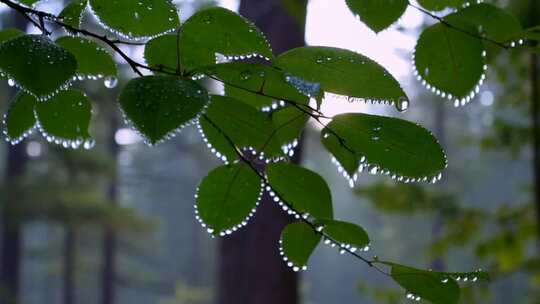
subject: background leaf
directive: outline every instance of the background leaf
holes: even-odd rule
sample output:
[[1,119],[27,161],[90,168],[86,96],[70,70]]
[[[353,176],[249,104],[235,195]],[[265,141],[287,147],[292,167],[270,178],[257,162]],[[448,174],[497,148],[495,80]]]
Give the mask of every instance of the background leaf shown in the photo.
[[182,68],[187,71],[191,71],[196,68],[203,66],[215,64],[215,52],[227,56],[247,56],[258,55],[269,58],[273,58],[272,52],[266,39],[260,30],[248,20],[233,12],[223,8],[217,7],[213,7],[198,12],[187,20],[181,29],[181,34],[180,49]]
[[176,72],[177,67],[179,63],[178,54],[178,34],[168,34],[161,36],[157,37],[149,41],[145,46],[144,57],[148,65],[154,68],[161,68],[168,71],[172,72]]
[[362,55],[347,50],[327,47],[300,47],[284,53],[277,57],[275,65],[287,72],[308,82],[318,83],[323,91],[352,97],[397,103],[408,99],[397,81],[381,66],[372,60]]
[[[349,162],[353,157],[360,162],[365,157],[361,170],[366,169],[373,173],[381,173],[381,170],[388,171],[397,178],[401,176],[418,180],[432,181],[446,166],[446,158],[442,149],[436,139],[429,131],[414,123],[394,118],[364,114],[343,114],[335,117],[332,121],[322,132],[322,141],[325,147],[332,153],[339,151],[334,155],[342,164],[342,154],[346,155],[345,163]],[[342,138],[344,142],[340,144],[335,134]]]
[[302,167],[296,165],[285,163],[275,163],[267,166],[265,171],[270,185],[284,201],[291,205],[294,209],[302,214],[307,213],[317,219],[333,219],[333,213],[332,200],[330,190],[323,178],[316,173]]
[[304,222],[295,222],[286,226],[282,232],[280,242],[281,248],[281,252],[287,265],[295,271],[306,270],[309,258],[320,241],[321,236],[315,233],[313,229]]
[[[484,68],[484,50],[482,41],[459,31],[450,28],[440,23],[438,23],[424,30],[417,43],[415,50],[414,62],[416,70],[420,77],[426,81],[429,85],[435,88],[433,90],[442,96],[451,99],[456,99],[456,105],[462,105],[468,102],[475,93],[475,90],[483,78]],[[474,32],[475,28],[468,28],[469,32]]]
[[8,40],[16,37],[23,36],[25,33],[22,31],[18,29],[12,28],[8,28],[1,31],[0,32],[0,43],[3,43]]
[[119,97],[119,102],[122,109],[127,117],[134,125],[137,130],[145,137],[148,144],[156,144],[168,138],[198,118],[199,115],[208,102],[209,98],[206,90],[194,81],[166,76],[146,76],[131,80],[126,86]]
[[43,98],[49,98],[69,82],[76,72],[77,64],[75,57],[65,49],[55,44],[49,39],[41,35],[26,35],[11,39],[0,45],[0,69],[10,78],[14,79],[18,86],[34,95]]
[[90,0],[90,5],[95,15],[103,26],[120,35],[129,39],[144,39],[158,36],[173,30],[179,26],[179,20],[176,8],[170,0],[146,0],[142,1],[124,0]]
[[75,56],[78,64],[77,71],[77,76],[94,77],[116,77],[117,73],[117,68],[110,54],[102,47],[94,41],[78,37],[70,37],[66,36],[59,38],[56,42],[57,44],[63,47]]
[[204,227],[208,228],[208,232],[217,235],[229,234],[246,224],[248,219],[252,216],[259,201],[263,190],[259,176],[246,164],[241,163],[239,164],[219,167],[210,172],[201,182],[198,189],[196,208],[197,215]]
[[433,11],[440,11],[448,7],[452,8],[456,8],[461,6],[465,4],[468,0],[417,0],[418,3],[423,7],[428,10]]
[[375,32],[379,32],[387,28],[395,22],[402,16],[406,9],[408,4],[408,0],[345,0],[350,10],[359,17],[361,21],[365,23]]

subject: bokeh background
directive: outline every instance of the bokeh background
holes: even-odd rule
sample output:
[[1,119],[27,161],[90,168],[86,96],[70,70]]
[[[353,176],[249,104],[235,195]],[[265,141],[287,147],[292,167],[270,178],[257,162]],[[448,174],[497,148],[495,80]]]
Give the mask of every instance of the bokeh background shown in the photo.
[[[368,254],[418,267],[455,271],[467,271],[481,268],[493,272],[491,284],[466,284],[461,303],[540,303],[540,259],[536,191],[534,163],[535,155],[532,106],[535,99],[531,95],[535,66],[528,52],[490,50],[488,80],[472,103],[460,109],[426,91],[414,77],[410,58],[421,29],[435,21],[412,8],[390,29],[375,35],[350,12],[342,0],[308,0],[304,35],[306,44],[347,48],[371,57],[387,68],[400,82],[411,99],[411,108],[403,114],[388,106],[367,104],[328,97],[322,110],[329,115],[347,112],[365,112],[397,116],[420,123],[435,133],[447,151],[450,165],[442,181],[436,185],[396,184],[386,178],[362,175],[353,189],[340,174],[319,142],[319,127],[311,122],[303,138],[302,164],[319,173],[327,180],[332,190],[336,217],[362,225],[371,236],[372,248]],[[175,139],[155,147],[146,147],[135,132],[123,123],[115,104],[117,93],[134,73],[117,57],[122,73],[117,88],[107,89],[101,81],[80,82],[93,101],[94,111],[91,131],[98,144],[90,151],[67,150],[48,144],[37,135],[16,146],[2,142],[0,149],[0,202],[2,206],[2,289],[8,298],[10,284],[18,283],[19,303],[190,304],[223,303],[218,290],[222,259],[219,239],[210,237],[194,218],[193,207],[195,190],[200,179],[219,162],[206,148],[195,127],[188,127]],[[405,303],[405,292],[387,278],[365,265],[326,246],[320,246],[312,257],[309,270],[299,276],[299,304],[347,303]],[[530,14],[530,0],[491,1],[509,9],[525,24],[540,24],[540,14]],[[184,21],[197,10],[209,5],[219,5],[238,11],[240,3],[234,0],[216,1],[175,1]],[[263,17],[287,6],[284,1],[252,1],[269,28],[281,20]],[[0,4],[0,26],[25,28],[31,34],[37,31]],[[5,112],[15,91],[5,83],[0,83],[0,106]],[[38,5],[38,9],[59,13],[65,3],[60,0],[50,0]],[[143,47],[125,46],[130,55],[142,62]],[[98,30],[93,16],[85,15],[85,25]],[[265,282],[265,277],[252,276],[251,280]],[[218,92],[222,89],[216,84],[206,83]],[[288,36],[288,30],[273,36]],[[238,294],[246,287],[238,283]],[[19,277],[12,268],[19,265]],[[277,243],[272,254],[278,255]],[[53,35],[63,34],[58,28]]]

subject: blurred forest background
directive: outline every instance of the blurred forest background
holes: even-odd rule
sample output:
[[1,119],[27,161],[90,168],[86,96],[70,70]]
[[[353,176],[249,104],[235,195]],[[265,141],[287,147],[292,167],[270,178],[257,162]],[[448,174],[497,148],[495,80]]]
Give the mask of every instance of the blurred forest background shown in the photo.
[[[1,255],[2,303],[40,304],[45,302],[63,304],[195,304],[228,303],[223,296],[233,288],[240,297],[259,283],[277,291],[284,287],[256,271],[251,271],[250,285],[236,281],[234,267],[226,257],[226,243],[210,237],[194,218],[193,207],[195,190],[200,179],[219,162],[207,150],[195,127],[187,128],[177,139],[152,148],[146,147],[133,131],[123,124],[115,104],[116,92],[132,74],[124,64],[118,87],[108,90],[101,81],[82,82],[94,103],[92,133],[98,143],[91,151],[75,151],[58,148],[34,136],[16,147],[2,142],[0,151]],[[413,101],[410,110],[400,116],[420,123],[435,133],[447,151],[449,167],[438,185],[396,184],[388,179],[362,175],[352,190],[320,145],[318,131],[313,123],[304,135],[302,164],[323,175],[331,186],[338,218],[360,224],[369,232],[372,242],[370,254],[415,266],[452,271],[464,271],[481,267],[492,272],[493,281],[490,285],[474,284],[462,298],[462,303],[540,303],[539,186],[536,176],[540,169],[539,144],[538,63],[533,55],[520,51],[493,51],[487,81],[478,97],[468,106],[458,109],[423,89],[413,76],[410,66],[410,48],[384,49],[409,66],[396,75]],[[237,1],[212,2],[193,0],[175,2],[180,8],[184,20],[202,6],[220,4],[243,11],[267,33],[277,51],[297,46],[290,35],[302,34],[305,21],[307,42],[324,43],[324,35],[345,36],[359,44],[371,44],[377,37],[356,32],[356,28],[331,27],[336,18],[329,0],[311,0],[305,13],[305,0],[245,0],[241,8]],[[309,270],[299,275],[298,288],[298,304],[340,303],[405,303],[405,292],[385,277],[352,259],[324,246],[318,249],[311,261]],[[540,14],[534,0],[492,1],[511,10],[525,25],[540,24]],[[392,31],[404,37],[416,37],[423,26],[433,21],[411,11]],[[399,115],[389,107],[334,100],[331,114],[352,110]],[[11,11],[0,5],[2,28],[13,27],[35,31]],[[4,112],[14,91],[4,81],[0,86],[1,106]],[[49,0],[38,7],[58,14],[63,6],[62,0]],[[267,254],[279,262],[277,243],[272,244]],[[142,48],[129,47],[130,55],[141,59]],[[326,6],[330,11],[317,15],[312,10]],[[261,268],[277,269],[258,259]],[[247,243],[233,239],[228,247]],[[398,68],[381,61],[392,73]],[[91,27],[94,20],[88,15],[84,22]],[[296,274],[285,274],[289,280],[296,282]],[[291,272],[285,267],[279,271]]]

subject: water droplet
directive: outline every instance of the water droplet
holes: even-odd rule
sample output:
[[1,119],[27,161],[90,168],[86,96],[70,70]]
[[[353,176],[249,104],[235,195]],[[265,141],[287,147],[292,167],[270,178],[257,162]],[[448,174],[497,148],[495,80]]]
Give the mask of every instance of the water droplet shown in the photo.
[[105,87],[111,89],[116,87],[118,83],[118,79],[116,77],[112,76],[109,76],[104,79],[104,83]]
[[404,112],[408,110],[409,106],[410,103],[408,99],[404,97],[400,97],[396,105],[397,110],[401,112]]

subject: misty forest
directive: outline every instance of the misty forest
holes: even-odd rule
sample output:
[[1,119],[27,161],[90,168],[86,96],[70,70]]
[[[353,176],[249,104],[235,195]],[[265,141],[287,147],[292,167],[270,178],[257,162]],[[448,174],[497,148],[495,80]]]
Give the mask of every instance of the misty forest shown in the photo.
[[540,1],[531,0],[0,0],[0,105],[3,117],[0,159],[0,304],[326,304],[331,303],[540,304]]

